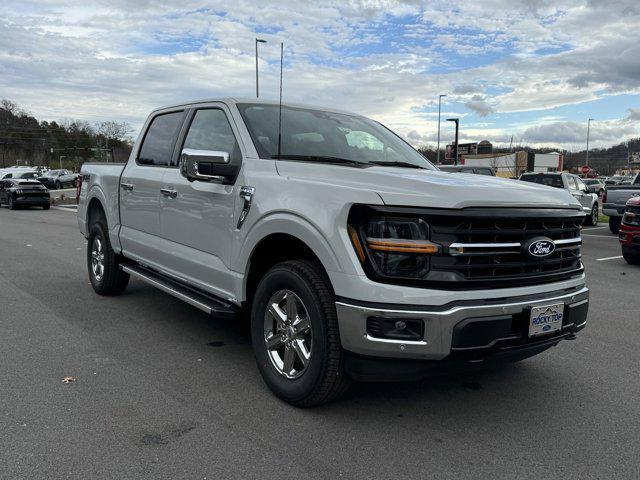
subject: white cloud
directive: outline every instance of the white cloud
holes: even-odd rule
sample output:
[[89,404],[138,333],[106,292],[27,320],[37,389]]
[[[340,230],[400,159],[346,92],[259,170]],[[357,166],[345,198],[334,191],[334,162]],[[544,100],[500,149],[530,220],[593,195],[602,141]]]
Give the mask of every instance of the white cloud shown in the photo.
[[[254,89],[253,39],[258,35],[270,42],[261,46],[261,89],[265,97],[277,98],[279,41],[286,43],[285,100],[337,106],[372,116],[391,126],[414,143],[434,142],[438,118],[423,109],[435,107],[439,93],[449,93],[448,101],[457,101],[469,110],[450,115],[463,116],[470,112],[489,119],[496,113],[548,110],[556,107],[583,104],[610,94],[640,93],[640,8],[636,1],[536,0],[462,0],[458,2],[435,0],[431,2],[378,0],[304,2],[290,0],[254,2],[247,0],[194,0],[136,1],[116,0],[107,4],[93,0],[5,0],[0,28],[0,88],[3,96],[13,99],[43,118],[77,117],[91,121],[115,118],[139,125],[152,107],[186,99],[220,96],[252,96]],[[463,130],[462,136],[508,141],[512,130],[534,142],[578,143],[581,124],[560,121],[541,111],[538,126],[525,125],[508,129],[476,123]],[[620,119],[594,126],[594,142],[616,142],[638,133],[631,120]],[[638,120],[640,109],[631,109],[628,118]],[[460,64],[451,64],[452,55],[468,59]],[[352,48],[357,53],[343,57],[343,48]],[[421,15],[417,21],[407,21],[411,15]],[[381,32],[399,30],[385,38]]]

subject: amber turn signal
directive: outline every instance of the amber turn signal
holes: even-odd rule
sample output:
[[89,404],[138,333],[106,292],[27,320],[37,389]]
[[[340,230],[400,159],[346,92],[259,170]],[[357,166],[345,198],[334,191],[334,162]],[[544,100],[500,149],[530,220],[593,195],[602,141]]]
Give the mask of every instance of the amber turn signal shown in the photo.
[[359,240],[356,230],[352,226],[348,226],[348,233],[353,245],[357,255],[361,263],[364,263],[365,259],[365,254],[362,246]]
[[422,240],[383,239],[371,238],[367,238],[367,242],[368,248],[372,250],[393,252],[400,253],[434,254],[438,252],[439,246],[428,241]]

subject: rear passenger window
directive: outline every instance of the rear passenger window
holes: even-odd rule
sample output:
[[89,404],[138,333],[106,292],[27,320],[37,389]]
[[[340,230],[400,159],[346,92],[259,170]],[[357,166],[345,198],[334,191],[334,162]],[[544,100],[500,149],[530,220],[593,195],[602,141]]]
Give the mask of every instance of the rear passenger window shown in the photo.
[[166,166],[170,165],[174,145],[182,123],[183,115],[183,111],[159,115],[155,117],[151,123],[144,138],[138,157],[138,163],[143,165]]
[[240,159],[240,151],[235,137],[225,114],[221,109],[202,109],[196,111],[184,143],[184,148],[203,150],[227,152],[232,162]]

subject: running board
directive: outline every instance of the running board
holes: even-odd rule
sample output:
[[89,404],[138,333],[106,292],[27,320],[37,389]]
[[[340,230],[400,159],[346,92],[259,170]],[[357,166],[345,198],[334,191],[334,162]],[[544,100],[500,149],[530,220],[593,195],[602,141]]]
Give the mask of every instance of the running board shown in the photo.
[[230,318],[234,317],[239,309],[237,306],[214,297],[203,292],[196,291],[189,287],[181,284],[163,275],[138,265],[128,264],[121,264],[120,269],[124,272],[141,280],[213,316],[220,317]]

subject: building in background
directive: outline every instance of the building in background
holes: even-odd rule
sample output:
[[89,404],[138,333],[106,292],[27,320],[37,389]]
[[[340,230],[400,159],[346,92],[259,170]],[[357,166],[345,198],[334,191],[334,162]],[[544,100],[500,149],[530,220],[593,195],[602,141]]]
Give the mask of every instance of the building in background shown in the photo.
[[527,171],[532,172],[552,172],[563,171],[564,155],[558,152],[545,153],[543,154],[529,152]]
[[522,173],[527,171],[528,159],[528,154],[524,151],[509,153],[491,153],[461,156],[459,163],[463,165],[482,167],[491,167],[497,176],[507,178],[517,178]]

